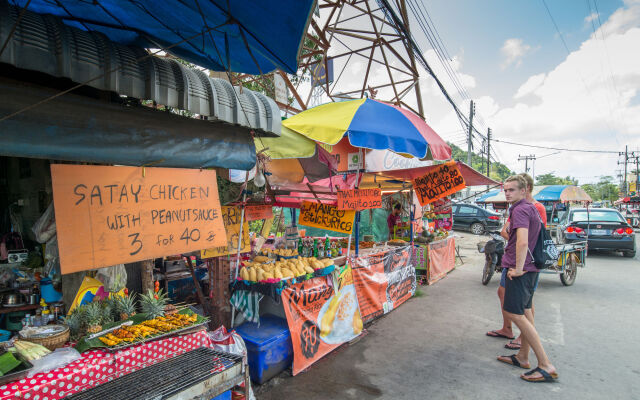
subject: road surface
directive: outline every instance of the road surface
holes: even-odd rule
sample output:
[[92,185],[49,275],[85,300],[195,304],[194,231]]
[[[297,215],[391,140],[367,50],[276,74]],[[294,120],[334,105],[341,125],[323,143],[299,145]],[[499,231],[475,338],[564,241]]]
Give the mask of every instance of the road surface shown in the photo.
[[[507,341],[485,336],[485,332],[502,326],[496,292],[500,278],[496,274],[487,287],[481,284],[482,256],[476,252],[476,244],[482,237],[458,233],[463,236],[460,240],[465,263],[435,285],[418,287],[423,292],[367,328],[367,334],[355,343],[343,346],[315,364],[307,371],[295,377],[285,374],[256,389],[258,400],[305,399],[520,399],[640,399],[640,344],[637,339],[640,328],[640,261],[613,254],[601,253],[589,255],[586,268],[579,270],[575,285],[564,287],[556,275],[543,275],[535,297],[536,323],[548,355],[559,370],[560,381],[550,384],[532,384],[518,379],[523,370],[497,362],[495,356],[513,353],[502,347]],[[533,353],[530,361],[535,365]]]

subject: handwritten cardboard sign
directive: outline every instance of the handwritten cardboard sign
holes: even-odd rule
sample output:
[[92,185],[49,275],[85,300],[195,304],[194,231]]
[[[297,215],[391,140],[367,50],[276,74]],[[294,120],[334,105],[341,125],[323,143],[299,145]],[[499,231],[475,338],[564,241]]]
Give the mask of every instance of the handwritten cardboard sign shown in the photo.
[[455,161],[451,161],[434,167],[425,175],[414,179],[414,189],[419,201],[422,206],[433,202],[436,200],[457,192],[466,187],[464,179],[461,174]]
[[303,201],[298,223],[306,226],[319,228],[327,230],[349,234],[352,233],[355,215],[355,211],[341,210],[334,206],[325,204]]
[[252,221],[266,219],[273,217],[272,205],[250,205],[245,207],[245,217],[248,221]]
[[[202,258],[208,258],[222,256],[237,253],[238,240],[240,236],[241,207],[226,206],[222,206],[222,218],[224,222],[224,227],[227,239],[226,244],[219,246],[202,250],[201,255]],[[245,215],[245,219],[243,225],[242,234],[241,253],[248,252],[251,248],[249,236],[249,227]]]
[[355,189],[342,191],[338,191],[337,195],[338,209],[343,210],[353,210],[374,209],[382,207],[381,190],[378,188],[373,188],[369,189]]
[[165,168],[146,168],[145,177],[140,167],[95,166],[51,164],[53,194],[62,274],[194,251],[226,243],[226,238],[218,194],[215,171]]

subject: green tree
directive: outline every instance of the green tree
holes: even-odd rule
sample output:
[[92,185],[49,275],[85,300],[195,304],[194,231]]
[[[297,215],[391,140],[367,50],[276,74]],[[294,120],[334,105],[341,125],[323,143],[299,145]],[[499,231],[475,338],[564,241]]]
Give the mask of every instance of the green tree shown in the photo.
[[[511,171],[508,167],[501,163],[497,162],[491,162],[491,172],[490,177],[495,180],[499,181],[503,181],[508,177],[515,174],[515,172]],[[472,152],[472,168],[486,175],[486,158],[480,156]],[[452,151],[452,159],[458,161],[467,162],[467,152],[463,150],[459,147],[452,143],[448,143]]]
[[585,190],[591,197],[594,201],[598,201],[607,200],[613,202],[618,198],[619,193],[619,189],[612,176],[601,176],[599,182],[594,184],[587,184],[581,185],[581,188]]
[[554,171],[546,174],[543,174],[536,176],[536,185],[578,185],[578,180],[569,176],[567,176],[564,178],[556,176]]

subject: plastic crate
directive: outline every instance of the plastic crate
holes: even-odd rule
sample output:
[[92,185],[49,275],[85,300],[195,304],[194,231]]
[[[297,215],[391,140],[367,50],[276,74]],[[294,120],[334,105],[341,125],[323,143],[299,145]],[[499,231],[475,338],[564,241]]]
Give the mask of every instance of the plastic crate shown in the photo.
[[255,323],[247,322],[236,328],[236,332],[242,337],[245,342],[247,349],[248,361],[250,376],[252,381],[258,384],[262,384],[291,366],[293,358],[293,351],[290,333],[286,320],[272,315],[265,315],[260,317],[260,325]]
[[229,390],[211,399],[212,400],[231,400],[232,397],[231,390]]

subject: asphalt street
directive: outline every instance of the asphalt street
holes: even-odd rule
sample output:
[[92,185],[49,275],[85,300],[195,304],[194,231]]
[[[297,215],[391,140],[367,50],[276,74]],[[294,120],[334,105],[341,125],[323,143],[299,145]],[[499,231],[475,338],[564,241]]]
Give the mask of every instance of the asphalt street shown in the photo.
[[[564,287],[557,275],[542,275],[535,298],[536,323],[546,350],[559,372],[559,381],[554,383],[529,383],[518,379],[523,370],[500,363],[495,358],[512,352],[502,347],[507,340],[487,337],[484,332],[501,327],[497,291],[500,276],[495,275],[487,287],[481,284],[482,255],[477,253],[476,244],[482,237],[458,232],[464,263],[435,285],[418,287],[423,292],[367,328],[367,334],[355,343],[343,346],[315,364],[307,371],[294,377],[285,374],[256,389],[258,400],[306,399],[546,399],[640,399],[640,345],[637,338],[640,327],[640,260],[607,253],[590,254],[587,259],[587,268],[579,269],[575,285]],[[531,354],[531,363],[536,366],[535,357]]]

